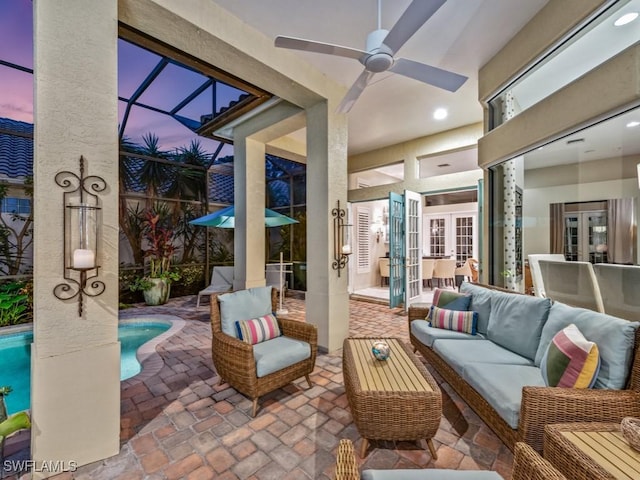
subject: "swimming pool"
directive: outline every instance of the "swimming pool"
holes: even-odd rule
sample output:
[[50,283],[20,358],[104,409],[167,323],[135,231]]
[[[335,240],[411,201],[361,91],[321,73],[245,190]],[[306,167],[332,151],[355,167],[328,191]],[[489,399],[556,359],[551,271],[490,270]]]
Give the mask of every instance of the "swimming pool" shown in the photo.
[[[0,386],[10,385],[14,391],[5,398],[9,414],[30,408],[30,346],[33,341],[33,334],[31,330],[19,332],[0,335]],[[138,321],[127,323],[121,323],[118,328],[118,337],[121,343],[121,381],[132,377],[141,372],[141,366],[136,356],[137,350],[145,343],[168,330],[171,326],[171,322],[166,321]]]

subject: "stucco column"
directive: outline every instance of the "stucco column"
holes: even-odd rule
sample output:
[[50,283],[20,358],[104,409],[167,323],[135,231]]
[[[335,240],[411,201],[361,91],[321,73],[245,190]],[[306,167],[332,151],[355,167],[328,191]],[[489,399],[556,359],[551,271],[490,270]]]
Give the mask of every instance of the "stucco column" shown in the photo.
[[[34,340],[31,351],[32,380],[31,403],[33,426],[31,432],[31,452],[39,471],[43,462],[59,462],[55,471],[34,473],[35,478],[53,475],[73,461],[83,465],[117,454],[119,450],[120,406],[120,347],[117,334],[118,311],[118,232],[117,0],[105,0],[89,3],[83,0],[34,0],[34,35],[35,39],[34,74],[35,93],[34,104],[35,134],[34,191]],[[83,315],[79,318],[77,299],[62,301],[53,296],[54,287],[63,282],[63,190],[53,181],[56,173],[66,170],[79,174],[78,160],[84,155],[86,175],[102,176],[108,187],[101,195],[102,208],[101,250],[96,260],[101,267],[99,277],[106,285],[105,293],[94,298],[85,298]]]
[[265,198],[265,143],[247,137],[242,128],[237,128],[234,132],[234,193],[235,215],[234,250],[234,286],[236,290],[266,285],[265,272],[265,227],[264,220]]
[[349,326],[349,303],[347,287],[348,278],[347,269],[343,269],[339,278],[337,271],[332,269],[333,253],[333,219],[331,212],[339,199],[342,208],[347,208],[347,118],[343,115],[334,114],[335,105],[320,102],[307,110],[307,271],[306,320],[318,327],[318,345],[324,349],[331,351],[341,348],[343,339],[348,336]]

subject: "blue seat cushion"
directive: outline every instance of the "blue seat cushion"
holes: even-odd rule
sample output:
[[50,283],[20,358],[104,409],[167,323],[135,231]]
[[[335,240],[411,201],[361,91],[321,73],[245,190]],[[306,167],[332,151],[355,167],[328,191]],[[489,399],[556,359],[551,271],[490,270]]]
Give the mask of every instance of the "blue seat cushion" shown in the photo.
[[467,470],[421,469],[374,470],[371,469],[363,471],[361,476],[362,480],[502,480],[503,478],[496,472],[491,471]]
[[460,289],[461,293],[471,294],[471,298],[468,310],[474,311],[478,313],[477,332],[483,334],[487,333],[491,309],[491,299],[493,291],[490,289],[471,284],[465,281],[461,284]]
[[523,357],[488,340],[479,339],[474,341],[450,339],[439,339],[434,342],[433,350],[445,360],[458,374],[462,376],[467,367],[480,361],[484,364],[503,364],[533,366],[533,361]]
[[311,346],[306,342],[283,336],[276,338],[253,345],[254,358],[256,363],[257,375],[258,378],[262,377],[309,358],[311,355]]
[[235,322],[257,318],[264,316],[272,312],[272,304],[271,300],[272,286],[267,287],[257,287],[225,294],[219,296],[221,320],[221,330],[226,334],[234,338],[238,338]]
[[551,341],[556,334],[571,323],[575,324],[586,339],[596,344],[600,355],[600,368],[593,388],[616,389],[621,389],[625,387],[633,359],[633,352],[635,341],[635,335],[640,323],[623,319],[581,308],[569,306],[555,301],[552,307],[547,321],[542,331],[540,342],[535,358],[536,364],[539,364]]
[[520,355],[533,360],[535,359],[540,340],[542,330],[548,318],[551,305],[550,299],[517,294],[506,293],[495,291],[491,300],[491,311],[486,338]]
[[464,371],[463,377],[496,411],[512,428],[517,429],[522,399],[522,387],[527,386],[546,386],[539,368],[534,366],[518,365],[506,365],[478,363],[468,364]]
[[473,335],[466,333],[456,331],[430,327],[428,321],[422,320],[415,320],[411,322],[411,333],[422,343],[431,349],[435,340],[440,339],[457,339],[461,340],[465,339],[472,340],[481,339],[482,337],[478,335]]

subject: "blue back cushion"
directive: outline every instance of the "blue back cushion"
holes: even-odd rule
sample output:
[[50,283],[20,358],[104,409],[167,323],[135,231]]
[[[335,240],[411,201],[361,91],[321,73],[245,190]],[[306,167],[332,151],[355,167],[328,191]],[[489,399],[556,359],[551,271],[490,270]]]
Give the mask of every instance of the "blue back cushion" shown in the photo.
[[225,294],[219,296],[221,319],[221,328],[224,333],[233,337],[238,338],[234,322],[238,321],[247,320],[264,316],[272,312],[272,307],[271,298],[272,286],[266,287],[257,287]]
[[491,309],[491,300],[493,291],[490,289],[471,284],[467,282],[463,282],[460,288],[460,293],[471,294],[470,304],[468,309],[478,313],[477,332],[483,334],[487,333]]
[[549,299],[517,294],[494,291],[491,301],[491,311],[487,333],[487,338],[502,346],[531,360],[535,359],[539,344],[542,330],[547,320],[552,303]]

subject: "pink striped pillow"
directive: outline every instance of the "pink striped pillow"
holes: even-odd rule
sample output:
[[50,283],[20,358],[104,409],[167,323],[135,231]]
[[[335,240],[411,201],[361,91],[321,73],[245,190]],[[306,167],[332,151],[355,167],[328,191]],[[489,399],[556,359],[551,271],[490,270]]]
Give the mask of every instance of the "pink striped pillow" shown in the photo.
[[245,342],[253,345],[261,342],[275,338],[281,335],[281,332],[276,317],[272,314],[268,314],[254,319],[239,321],[235,321],[237,334],[239,339]]
[[429,319],[431,327],[457,331],[476,335],[477,318],[478,316],[477,312],[471,311],[462,311],[442,309],[436,306],[432,306],[430,312]]

